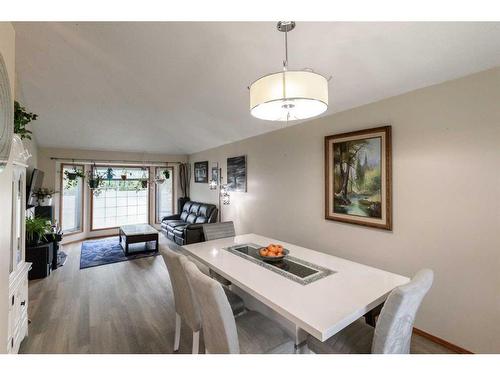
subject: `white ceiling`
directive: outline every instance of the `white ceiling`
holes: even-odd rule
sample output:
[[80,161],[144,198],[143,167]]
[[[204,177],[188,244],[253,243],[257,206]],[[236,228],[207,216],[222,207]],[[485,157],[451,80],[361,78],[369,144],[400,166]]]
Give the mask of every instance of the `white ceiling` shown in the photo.
[[[159,23],[15,23],[16,45],[17,97],[32,111],[40,115],[33,129],[40,146],[188,154],[277,129],[284,124],[258,120],[250,117],[247,85],[262,75],[280,70],[283,57],[283,35],[275,30],[275,23],[170,22]],[[329,114],[500,65],[500,23],[333,23],[299,22],[289,37],[289,64],[292,69],[311,68],[327,76],[331,75]]]

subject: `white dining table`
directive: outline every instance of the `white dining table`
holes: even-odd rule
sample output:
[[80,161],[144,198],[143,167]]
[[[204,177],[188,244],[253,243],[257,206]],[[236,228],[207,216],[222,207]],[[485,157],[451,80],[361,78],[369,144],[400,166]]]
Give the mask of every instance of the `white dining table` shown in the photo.
[[[407,277],[292,244],[255,234],[247,234],[181,246],[184,252],[213,270],[287,320],[295,326],[295,350],[299,352],[309,334],[320,340],[325,341],[350,324],[384,302],[391,290],[410,281]],[[290,256],[333,271],[334,272],[325,277],[304,285],[247,259],[230,252],[225,248],[250,243],[264,247],[272,243],[279,243],[289,250]]]

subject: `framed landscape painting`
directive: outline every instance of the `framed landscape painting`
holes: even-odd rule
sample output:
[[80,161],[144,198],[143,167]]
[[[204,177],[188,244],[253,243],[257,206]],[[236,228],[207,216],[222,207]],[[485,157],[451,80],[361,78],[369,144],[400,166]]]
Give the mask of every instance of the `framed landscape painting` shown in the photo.
[[334,135],[325,137],[325,219],[379,228],[388,230],[392,230],[392,161],[391,126],[385,126],[376,128],[353,132]]
[[204,161],[202,162],[195,162],[194,165],[194,175],[195,183],[208,183],[208,161]]

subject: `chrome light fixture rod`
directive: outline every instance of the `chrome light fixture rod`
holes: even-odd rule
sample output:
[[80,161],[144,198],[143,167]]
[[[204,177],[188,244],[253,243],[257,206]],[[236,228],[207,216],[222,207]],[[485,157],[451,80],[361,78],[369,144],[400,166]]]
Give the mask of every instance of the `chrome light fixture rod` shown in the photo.
[[287,33],[295,28],[295,22],[293,21],[279,21],[277,25],[277,28],[279,31],[284,33],[285,56],[285,58],[283,62],[283,70],[286,71],[288,67],[288,52],[287,37]]

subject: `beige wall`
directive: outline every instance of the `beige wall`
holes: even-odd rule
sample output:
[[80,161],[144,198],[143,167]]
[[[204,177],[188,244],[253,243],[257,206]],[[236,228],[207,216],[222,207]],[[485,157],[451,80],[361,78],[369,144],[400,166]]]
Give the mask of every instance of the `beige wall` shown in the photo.
[[[248,192],[231,194],[231,205],[223,208],[223,220],[234,220],[238,234],[253,232],[273,237],[405,275],[412,275],[424,266],[435,270],[435,284],[424,302],[416,322],[418,328],[475,352],[500,352],[500,203],[500,68],[497,68],[367,105],[326,117],[192,155],[190,161],[217,161],[222,165],[224,178],[227,157],[247,154],[248,170]],[[387,124],[393,127],[393,209],[394,228],[391,232],[324,220],[324,163],[323,142],[326,135],[373,127]],[[204,184],[191,183],[191,199],[217,203],[217,195]],[[331,100],[335,100],[335,83],[331,88]]]
[[[10,161],[5,170],[0,175],[0,353],[5,353],[7,346],[7,330],[8,308],[9,264],[9,258],[11,242],[11,221],[12,193],[11,189],[12,173],[12,165]],[[11,87],[11,95],[14,99],[15,53],[15,33],[11,23],[0,22],[0,52],[5,62],[7,69]]]
[[[187,155],[181,155],[151,154],[124,152],[83,150],[49,148],[38,148],[38,168],[44,172],[44,179],[43,186],[60,192],[60,162],[55,160],[51,160],[51,157],[70,159],[110,160],[123,161],[140,161],[187,162]],[[106,230],[90,231],[90,194],[89,189],[85,185],[84,198],[84,230],[82,233],[65,236],[63,242],[67,242],[92,237],[117,234],[117,230]],[[174,211],[176,208],[177,197],[180,196],[180,190],[177,165],[173,165],[174,169]],[[150,193],[151,223],[154,223],[154,214],[155,210],[153,194]],[[54,201],[55,207],[55,216],[59,220],[59,193]]]

